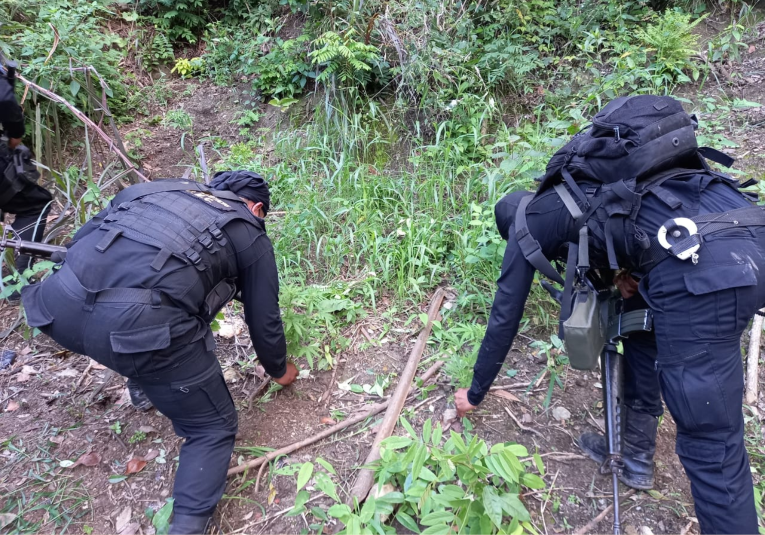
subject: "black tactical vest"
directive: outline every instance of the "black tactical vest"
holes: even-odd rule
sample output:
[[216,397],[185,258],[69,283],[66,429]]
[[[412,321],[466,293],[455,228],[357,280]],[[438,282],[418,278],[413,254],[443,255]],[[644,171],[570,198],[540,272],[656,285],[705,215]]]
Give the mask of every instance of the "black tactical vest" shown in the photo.
[[150,266],[154,271],[161,272],[170,258],[174,257],[189,265],[194,266],[206,289],[206,296],[203,317],[211,322],[215,315],[235,295],[237,271],[235,256],[227,254],[225,247],[228,241],[221,229],[233,220],[240,219],[261,229],[261,225],[248,210],[244,201],[231,192],[214,190],[195,182],[184,180],[163,180],[132,186],[122,191],[113,199],[108,212],[99,228],[107,232],[95,249],[102,253],[111,246],[119,236],[156,248],[157,254]]
[[29,183],[36,183],[39,177],[39,173],[31,160],[31,154],[28,148],[22,145],[11,151],[3,138],[0,142],[0,208],[18,193]]

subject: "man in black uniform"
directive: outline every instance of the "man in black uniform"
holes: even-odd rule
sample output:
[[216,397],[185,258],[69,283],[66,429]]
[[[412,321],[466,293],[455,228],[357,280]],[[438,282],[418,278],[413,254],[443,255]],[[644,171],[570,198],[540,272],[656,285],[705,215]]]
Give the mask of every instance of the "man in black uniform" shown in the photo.
[[[623,451],[625,464],[622,482],[637,489],[651,488],[658,417],[662,414],[661,394],[677,425],[676,451],[691,482],[701,533],[758,533],[758,528],[749,463],[744,441],[744,421],[742,411],[743,379],[740,337],[753,315],[765,302],[765,228],[761,226],[731,225],[719,232],[706,235],[694,261],[668,256],[642,275],[638,294],[624,302],[634,309],[650,307],[654,317],[654,332],[635,335],[624,341],[625,361],[624,397],[626,420]],[[480,404],[497,375],[517,333],[536,269],[523,253],[516,227],[516,211],[528,192],[515,192],[502,199],[495,207],[496,224],[507,245],[486,334],[478,354],[471,388],[457,390],[455,397],[458,413],[463,415]],[[724,175],[708,171],[696,162],[686,162],[688,169],[678,171],[656,191],[643,197],[635,225],[654,237],[669,219],[719,213],[753,206]],[[534,197],[525,210],[529,232],[539,243],[547,259],[567,259],[566,247],[576,223],[558,192],[550,188]],[[590,219],[590,265],[601,268],[608,265],[602,229],[595,228],[597,222]],[[586,432],[579,440],[580,448],[601,463],[608,454],[604,436]],[[634,294],[638,286],[632,277],[621,275],[615,282],[626,298]],[[638,271],[641,261],[624,253],[618,265]],[[572,188],[565,184],[566,191],[573,197]]]
[[[16,99],[14,91],[15,65],[9,62],[5,67],[0,66],[0,123],[3,129],[0,135],[0,212],[8,212],[16,215],[12,228],[19,234],[20,239],[38,242],[42,240],[52,197],[49,192],[36,183],[39,175],[31,163],[29,149],[20,143],[25,131],[23,113]],[[22,273],[32,265],[32,257],[28,255],[19,255],[16,260],[16,269]],[[18,293],[10,298],[18,299]]]
[[257,356],[268,374],[284,387],[292,383],[298,374],[294,365],[286,362],[286,346],[278,301],[278,276],[272,245],[265,231],[264,217],[271,203],[268,186],[259,174],[243,171],[218,173],[209,187],[185,180],[163,180],[132,186],[117,194],[108,207],[78,231],[60,268],[40,284],[25,287],[21,293],[29,325],[37,327],[67,349],[88,356],[137,383],[158,410],[172,420],[177,435],[185,437],[174,487],[174,516],[169,533],[202,533],[225,489],[227,471],[237,429],[237,414],[214,352],[215,342],[209,325],[217,312],[240,291],[246,320]]

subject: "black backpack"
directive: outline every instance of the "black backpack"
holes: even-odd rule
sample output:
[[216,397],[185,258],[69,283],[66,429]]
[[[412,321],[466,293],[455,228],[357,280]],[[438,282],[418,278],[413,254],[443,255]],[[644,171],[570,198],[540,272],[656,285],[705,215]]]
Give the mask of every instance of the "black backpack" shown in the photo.
[[[538,242],[530,233],[526,221],[526,208],[535,195],[526,196],[518,206],[515,220],[516,238],[526,259],[542,274],[565,286],[562,320],[569,314],[575,272],[583,275],[589,269],[588,232],[596,234],[605,244],[610,269],[619,269],[615,244],[619,244],[622,250],[632,255],[636,246],[647,252],[653,249],[650,238],[635,225],[642,196],[649,191],[657,194],[670,208],[677,209],[682,203],[661,189],[661,184],[669,179],[690,171],[716,173],[734,188],[748,187],[752,181],[740,185],[726,175],[712,171],[706,162],[706,158],[729,168],[735,160],[722,152],[706,147],[698,147],[695,135],[698,120],[684,111],[679,101],[669,96],[640,95],[632,97],[620,97],[607,104],[594,118],[591,126],[577,134],[550,158],[536,194],[554,188],[575,220],[573,232],[566,240],[570,242],[565,281],[544,255]],[[647,262],[637,268],[649,270],[656,257],[651,254],[637,254]]]

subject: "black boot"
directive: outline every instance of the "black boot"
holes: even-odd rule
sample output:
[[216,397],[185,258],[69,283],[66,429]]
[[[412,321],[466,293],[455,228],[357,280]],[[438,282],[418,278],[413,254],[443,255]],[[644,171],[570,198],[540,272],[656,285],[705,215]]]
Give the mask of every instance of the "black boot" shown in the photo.
[[[654,487],[654,468],[653,459],[656,447],[656,437],[658,425],[658,419],[651,415],[637,412],[625,406],[625,427],[623,437],[623,452],[624,470],[619,480],[629,487],[640,490],[648,490]],[[607,441],[602,434],[588,432],[581,435],[578,441],[579,447],[591,458],[598,463],[602,464],[608,453]]]
[[130,379],[128,379],[127,385],[132,404],[134,408],[140,411],[146,411],[152,408],[153,405],[141,388],[137,383]]
[[205,534],[207,528],[211,517],[209,516],[198,516],[178,514],[174,514],[173,519],[169,527],[168,535],[196,535]]

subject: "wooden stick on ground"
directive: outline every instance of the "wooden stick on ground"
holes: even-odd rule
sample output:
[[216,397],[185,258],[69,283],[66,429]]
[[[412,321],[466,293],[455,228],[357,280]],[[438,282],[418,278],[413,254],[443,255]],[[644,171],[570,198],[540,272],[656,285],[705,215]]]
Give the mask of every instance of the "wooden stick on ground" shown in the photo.
[[[430,334],[433,322],[436,318],[445,297],[445,291],[440,287],[434,294],[429,308],[427,322],[420,334],[411,352],[407,363],[401,375],[395,391],[391,397],[390,402],[369,453],[363,465],[367,465],[380,458],[380,444],[383,440],[391,435],[398,421],[400,413],[404,405]],[[363,501],[372,487],[374,479],[374,471],[367,469],[361,469],[355,483],[348,495],[347,503],[352,505],[354,498]]]
[[[753,320],[751,332],[747,359],[746,386],[745,402],[749,405],[756,405],[758,394],[758,365],[760,353],[760,344],[763,326],[764,317],[756,313]],[[765,309],[761,309],[759,313],[765,313]]]
[[[614,508],[613,502],[592,520],[582,527],[573,532],[573,535],[587,535],[591,533],[598,533],[595,529],[598,525]],[[631,490],[621,495],[620,494],[620,499],[625,499],[635,493],[634,489]]]
[[262,464],[268,462],[281,455],[285,455],[303,447],[314,443],[352,425],[361,422],[385,409],[388,405],[389,401],[371,406],[366,412],[354,417],[343,421],[317,434],[300,441],[284,447],[230,469],[229,469],[226,476],[231,476],[243,472],[248,469],[258,467]]

